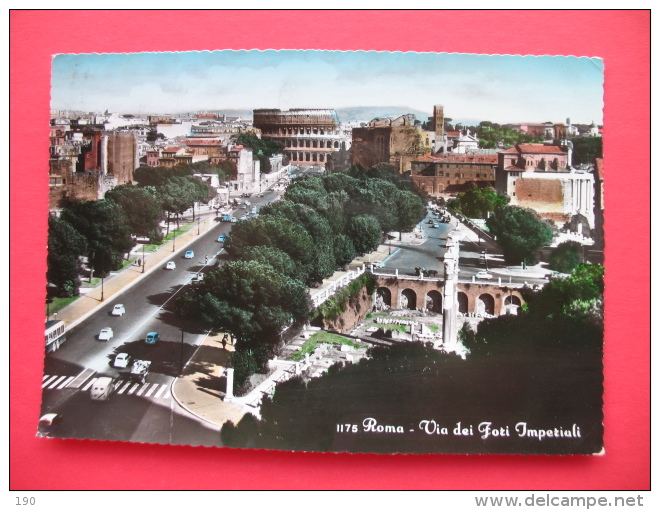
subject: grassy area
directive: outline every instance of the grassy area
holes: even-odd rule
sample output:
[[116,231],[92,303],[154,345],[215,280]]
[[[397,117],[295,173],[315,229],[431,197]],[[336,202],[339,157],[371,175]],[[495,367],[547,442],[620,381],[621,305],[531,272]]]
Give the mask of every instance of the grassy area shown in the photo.
[[190,229],[197,224],[192,222],[180,226],[179,228],[172,230],[163,238],[163,243],[167,242],[175,237],[177,237],[190,230]]
[[432,331],[434,333],[438,333],[439,329],[439,326],[435,325],[427,325],[428,329]]
[[121,270],[128,266],[133,264],[133,263],[137,258],[138,257],[133,257],[123,261],[120,269],[118,270]]
[[377,324],[376,326],[385,330],[397,331],[402,332],[407,332],[408,327],[404,325],[392,324]]
[[51,299],[52,301],[47,308],[46,314],[50,313],[52,319],[52,315],[79,298],[81,296],[71,296],[73,297],[62,298],[56,297]]
[[300,350],[291,357],[295,361],[299,361],[306,354],[313,352],[317,344],[321,343],[334,344],[345,344],[356,348],[360,347],[355,341],[335,334],[324,331],[319,331],[310,337],[303,345]]

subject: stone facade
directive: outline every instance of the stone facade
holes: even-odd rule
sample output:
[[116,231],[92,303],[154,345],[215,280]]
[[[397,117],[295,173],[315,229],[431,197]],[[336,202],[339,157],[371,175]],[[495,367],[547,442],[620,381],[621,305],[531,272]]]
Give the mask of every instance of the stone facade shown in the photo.
[[[511,197],[509,205],[531,208],[536,211],[541,217],[550,219],[560,226],[566,223],[587,224],[589,228],[595,227],[594,204],[594,176],[590,171],[580,170],[571,167],[571,147],[569,142],[563,145],[553,144],[520,144],[499,153],[496,171],[496,190]],[[576,222],[575,217],[585,220]]]
[[[443,307],[443,299],[445,284],[443,280],[433,279],[410,279],[378,276],[376,294],[386,296],[386,305],[393,309],[426,309],[440,314]],[[468,314],[487,314],[497,316],[506,314],[510,306],[521,306],[524,302],[521,292],[516,288],[483,283],[460,283],[456,283],[457,302],[457,312],[463,315]],[[405,306],[401,306],[403,298],[405,298]]]
[[445,154],[447,155],[430,155],[415,159],[411,163],[411,183],[418,189],[427,193],[431,196],[437,198],[445,194],[462,191],[469,183],[473,183],[479,187],[495,186],[495,170],[498,160],[497,155]]
[[102,199],[107,191],[119,185],[132,183],[134,170],[138,166],[137,138],[133,132],[104,132],[101,125],[78,124],[74,121],[54,120],[51,123],[50,138],[49,181],[49,210],[58,210],[61,199],[65,196],[80,200],[95,200]]
[[391,164],[398,167],[400,174],[411,170],[411,162],[420,156],[431,152],[433,146],[431,133],[425,131],[416,125],[414,115],[407,114],[397,117],[377,118],[370,121],[366,127],[353,129],[352,134],[351,159],[352,164],[358,164],[365,168],[371,167],[381,163]]
[[262,139],[280,142],[284,147],[283,152],[293,165],[324,168],[330,155],[340,150],[342,144],[345,140],[341,130],[339,120],[335,111],[330,109],[294,109],[283,111],[276,109],[259,109],[253,111],[253,126],[261,131]]

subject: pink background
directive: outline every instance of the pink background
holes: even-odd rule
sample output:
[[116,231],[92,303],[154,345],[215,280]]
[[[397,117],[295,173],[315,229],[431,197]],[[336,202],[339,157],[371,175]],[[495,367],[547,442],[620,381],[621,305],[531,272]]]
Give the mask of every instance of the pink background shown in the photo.
[[[649,314],[650,222],[650,12],[644,11],[77,11],[11,11],[10,16],[11,91],[10,256],[11,317],[10,332],[10,449],[11,489],[332,489],[646,489],[650,487],[650,318]],[[605,173],[606,235],[605,456],[585,457],[413,455],[318,454],[164,446],[96,441],[35,439],[41,393],[40,383],[43,366],[43,319],[47,223],[49,88],[51,54],[63,53],[271,49],[380,50],[594,56],[605,59]],[[112,477],[97,477],[99,465]]]

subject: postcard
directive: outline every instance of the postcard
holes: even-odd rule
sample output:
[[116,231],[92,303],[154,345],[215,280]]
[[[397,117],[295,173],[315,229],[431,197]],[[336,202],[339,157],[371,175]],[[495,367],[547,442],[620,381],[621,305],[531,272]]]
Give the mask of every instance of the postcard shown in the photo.
[[50,123],[48,251],[42,409],[35,433],[41,437],[296,451],[367,453],[603,454],[603,60],[591,57],[304,50],[232,51],[57,55],[53,57]]

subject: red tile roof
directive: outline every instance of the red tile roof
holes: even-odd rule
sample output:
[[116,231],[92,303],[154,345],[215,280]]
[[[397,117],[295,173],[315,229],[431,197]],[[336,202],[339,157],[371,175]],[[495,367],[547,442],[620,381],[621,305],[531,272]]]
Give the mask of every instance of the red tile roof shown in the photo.
[[527,143],[521,143],[511,148],[501,151],[503,153],[535,154],[547,154],[551,153],[556,154],[564,154],[568,153],[561,147],[556,145],[550,145]]
[[222,145],[222,140],[216,139],[189,139],[184,142],[188,145]]
[[497,164],[498,160],[497,154],[446,154],[442,155],[428,155],[417,158],[413,161],[419,161],[455,163],[480,163]]

